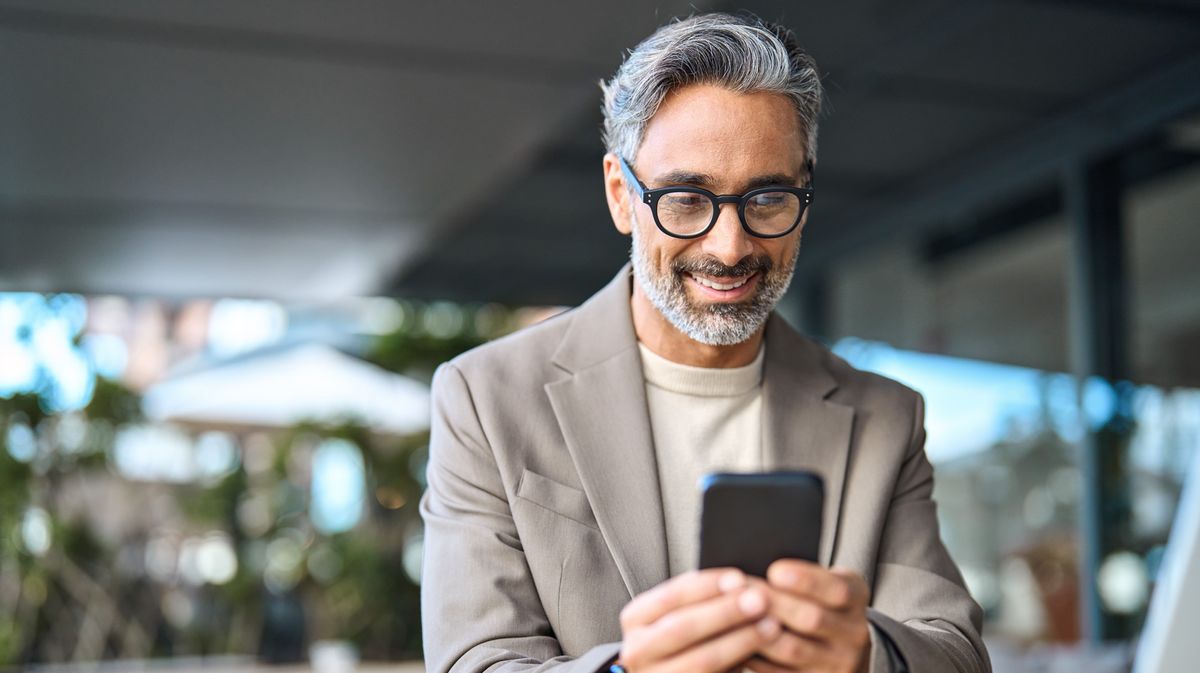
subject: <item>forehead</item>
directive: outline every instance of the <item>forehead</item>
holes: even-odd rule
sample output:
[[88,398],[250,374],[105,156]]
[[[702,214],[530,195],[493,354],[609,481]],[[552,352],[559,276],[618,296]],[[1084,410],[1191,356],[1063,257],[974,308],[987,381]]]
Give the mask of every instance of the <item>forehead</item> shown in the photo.
[[651,172],[683,169],[700,171],[733,179],[764,173],[797,174],[804,161],[804,140],[798,117],[790,100],[782,94],[765,92],[739,93],[713,85],[693,85],[671,91],[647,126],[635,162],[640,171]]

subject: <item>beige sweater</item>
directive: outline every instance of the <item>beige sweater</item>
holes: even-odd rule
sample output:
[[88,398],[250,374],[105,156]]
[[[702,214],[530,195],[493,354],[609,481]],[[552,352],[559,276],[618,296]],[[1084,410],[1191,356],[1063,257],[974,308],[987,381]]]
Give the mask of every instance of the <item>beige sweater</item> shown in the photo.
[[699,481],[706,474],[719,471],[736,472],[762,471],[764,465],[762,449],[762,382],[763,348],[751,364],[739,368],[713,369],[683,365],[661,358],[639,342],[665,519],[670,575],[674,576],[695,568],[698,560],[698,540],[701,503]]

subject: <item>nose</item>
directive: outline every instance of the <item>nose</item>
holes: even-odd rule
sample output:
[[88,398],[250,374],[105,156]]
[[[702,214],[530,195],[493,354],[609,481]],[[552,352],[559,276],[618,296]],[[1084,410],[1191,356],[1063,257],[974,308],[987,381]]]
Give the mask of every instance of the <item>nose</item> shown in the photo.
[[736,204],[726,203],[720,205],[718,219],[711,230],[702,238],[702,251],[728,266],[733,266],[753,253],[753,243],[750,236],[743,228],[739,218]]

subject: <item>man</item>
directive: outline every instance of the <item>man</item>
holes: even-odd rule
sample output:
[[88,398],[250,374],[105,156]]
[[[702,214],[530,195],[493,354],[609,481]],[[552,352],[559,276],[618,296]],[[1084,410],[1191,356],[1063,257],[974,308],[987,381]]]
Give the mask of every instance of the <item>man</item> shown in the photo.
[[[714,673],[744,667],[757,671],[981,672],[991,669],[979,635],[981,616],[938,536],[920,396],[894,382],[853,369],[770,313],[790,283],[810,200],[821,89],[815,65],[786,30],[750,19],[713,13],[670,24],[642,42],[605,87],[605,189],[614,225],[632,238],[632,262],[608,286],[574,311],[461,356],[440,368],[435,380],[428,490],[421,504],[426,524],[423,604],[426,662],[430,671],[601,671]],[[695,570],[698,517],[697,476],[715,470],[761,471],[804,468],[822,475],[826,486],[820,565],[785,558],[772,565],[764,581],[730,569]]]

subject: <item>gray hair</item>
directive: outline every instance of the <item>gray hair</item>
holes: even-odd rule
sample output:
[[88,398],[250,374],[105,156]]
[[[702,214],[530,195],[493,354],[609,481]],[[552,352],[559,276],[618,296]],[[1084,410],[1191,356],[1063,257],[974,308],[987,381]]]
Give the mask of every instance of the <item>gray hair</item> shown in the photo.
[[822,87],[815,60],[799,46],[793,33],[785,27],[765,22],[751,15],[739,16],[711,12],[672,22],[660,28],[631,51],[612,79],[601,83],[604,99],[603,139],[607,150],[632,162],[642,142],[646,126],[670,91],[690,84],[715,84],[737,92],[775,92],[787,96],[794,104],[806,141],[806,159],[815,163],[818,120],[822,101]]

